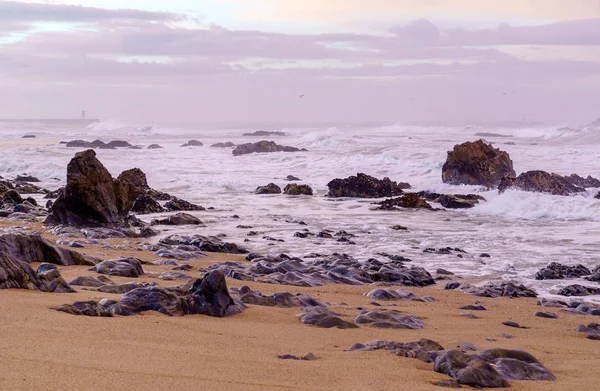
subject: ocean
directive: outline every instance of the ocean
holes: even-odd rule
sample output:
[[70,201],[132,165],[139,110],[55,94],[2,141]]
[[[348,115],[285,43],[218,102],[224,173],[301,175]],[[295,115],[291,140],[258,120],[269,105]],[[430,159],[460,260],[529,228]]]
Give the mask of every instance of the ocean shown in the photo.
[[[535,169],[567,175],[572,173],[600,177],[600,127],[520,126],[465,126],[455,127],[403,125],[305,126],[212,126],[193,124],[140,124],[109,120],[100,122],[18,121],[0,123],[0,175],[8,179],[26,173],[40,178],[42,186],[53,190],[65,184],[67,164],[78,149],[58,144],[64,140],[124,140],[145,149],[96,150],[97,156],[115,177],[123,170],[138,167],[146,173],[150,186],[211,209],[194,213],[207,227],[193,228],[193,232],[205,235],[227,234],[229,241],[242,244],[252,252],[301,256],[311,253],[346,253],[359,259],[382,258],[381,252],[405,256],[431,272],[443,268],[463,277],[475,277],[482,281],[508,280],[520,282],[551,298],[561,287],[575,283],[593,286],[598,284],[581,280],[535,281],[535,272],[549,263],[582,264],[591,269],[600,263],[600,200],[593,197],[600,189],[592,189],[581,195],[567,197],[512,191],[502,194],[473,186],[452,186],[441,183],[441,170],[448,151],[456,144],[481,138],[509,153],[517,173]],[[442,193],[478,193],[488,200],[471,209],[440,211],[409,210],[398,212],[374,211],[371,199],[326,199],[327,183],[336,178],[344,178],[360,172],[411,184],[415,190],[427,190]],[[265,137],[243,137],[243,133],[257,130],[283,131],[289,135],[267,138],[283,145],[306,148],[309,152],[256,154],[233,157],[230,148],[210,148],[213,143],[230,141],[236,144],[259,141]],[[315,196],[254,195],[255,188],[273,182],[284,188],[288,174],[296,176],[315,190]],[[317,233],[326,229],[354,234],[354,246],[322,238],[298,238],[293,234],[304,229]],[[425,248],[457,247],[468,252],[461,255],[424,253]],[[154,241],[173,233],[186,233],[185,228],[167,227]],[[202,140],[204,147],[180,147],[190,139]],[[149,144],[160,144],[164,149],[146,150]],[[406,226],[408,231],[391,230],[392,225]],[[586,298],[600,303],[600,295]],[[488,253],[492,258],[480,258],[480,253]],[[149,215],[141,218],[148,221],[157,216]],[[28,133],[37,138],[21,138]],[[248,236],[249,231],[257,231],[256,235]],[[239,224],[253,228],[238,228]]]

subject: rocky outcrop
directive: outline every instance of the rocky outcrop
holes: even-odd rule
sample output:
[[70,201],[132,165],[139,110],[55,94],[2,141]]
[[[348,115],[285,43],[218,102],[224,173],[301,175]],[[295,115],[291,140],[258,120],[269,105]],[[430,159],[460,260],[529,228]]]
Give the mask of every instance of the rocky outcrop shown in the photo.
[[194,216],[189,214],[180,212],[173,215],[166,217],[168,218],[158,220],[158,219],[152,221],[152,225],[203,225],[202,221]]
[[231,142],[227,142],[223,143],[224,142],[220,142],[211,145],[212,148],[228,148],[235,147],[235,144]]
[[522,190],[520,191],[547,193],[549,194],[565,196],[580,193],[586,190],[574,185],[562,176],[557,174],[553,174],[543,171],[529,171],[519,175],[518,177],[508,175],[504,177],[498,187],[499,192],[501,193],[509,189]]
[[395,211],[405,209],[422,209],[433,210],[433,208],[425,199],[414,193],[410,193],[400,197],[388,199],[380,202],[375,203],[380,207],[375,208],[376,210]]
[[203,144],[201,141],[195,140],[191,140],[187,142],[184,144],[180,146],[182,147],[196,147],[203,146]]
[[363,173],[359,173],[355,176],[351,176],[344,179],[335,179],[327,184],[329,191],[327,197],[343,197],[366,198],[373,198],[392,197],[402,194],[403,190],[412,187],[407,183],[397,183],[386,177],[381,180]]
[[29,182],[36,183],[41,181],[36,177],[28,175],[17,175],[17,176],[15,179],[16,182]]
[[442,194],[434,193],[426,191],[423,191],[415,194],[429,201],[434,202],[440,203],[444,208],[453,209],[458,209],[471,208],[478,204],[480,200],[481,201],[486,201],[485,197],[475,194]]
[[238,156],[247,154],[258,153],[285,152],[293,152],[306,151],[306,149],[301,149],[294,147],[287,146],[283,146],[279,145],[272,141],[263,141],[265,140],[255,143],[250,143],[238,145],[232,152],[234,156]]
[[26,262],[19,260],[7,253],[0,251],[0,289],[23,289],[38,290],[46,292],[63,293],[70,293],[74,291],[62,277],[57,268],[52,268],[40,267],[36,273]]
[[72,265],[95,265],[96,259],[80,253],[50,244],[47,240],[38,235],[6,233],[0,235],[0,253],[5,253],[18,260],[25,263],[40,262],[44,262],[59,265],[69,266]]
[[448,152],[447,159],[442,168],[442,179],[444,183],[459,185],[463,184],[468,185],[479,185],[496,188],[506,175],[516,175],[513,168],[513,164],[507,152],[498,149],[494,149],[491,144],[487,144],[482,140],[478,140],[474,142],[467,142],[459,145],[455,145],[453,150]]
[[259,187],[255,190],[255,194],[281,194],[281,191],[282,192],[280,187],[273,183],[269,183],[268,185]]
[[131,209],[131,212],[139,214],[145,214],[160,213],[166,210],[153,198],[147,194],[143,194],[136,199]]
[[249,137],[259,137],[280,136],[286,136],[289,134],[279,131],[264,131],[260,130],[262,131],[257,131],[250,133],[243,133],[242,136]]
[[568,176],[565,176],[564,179],[573,185],[582,188],[600,188],[600,180],[599,180],[588,175],[586,179],[576,174],[572,174]]
[[535,280],[548,280],[555,279],[574,278],[578,278],[591,275],[592,273],[588,268],[580,264],[574,266],[570,266],[564,265],[554,262],[552,262],[546,267],[538,271],[535,276]]
[[62,193],[52,206],[51,214],[47,220],[48,223],[84,226],[115,226],[123,224],[133,203],[129,194],[130,185],[113,178],[109,172],[96,157],[95,152],[90,149],[76,154],[67,167],[67,183]]
[[285,186],[283,193],[287,195],[306,195],[311,196],[313,195],[313,191],[311,187],[309,185],[292,183]]
[[570,297],[571,296],[581,296],[600,295],[600,287],[595,287],[583,286],[579,284],[573,284],[563,288],[557,292],[558,295]]

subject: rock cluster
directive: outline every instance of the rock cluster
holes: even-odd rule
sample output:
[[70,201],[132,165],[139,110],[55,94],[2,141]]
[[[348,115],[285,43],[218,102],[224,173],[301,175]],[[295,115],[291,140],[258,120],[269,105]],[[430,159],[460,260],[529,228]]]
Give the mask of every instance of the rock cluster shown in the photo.
[[255,190],[255,194],[281,194],[282,191],[280,187],[273,183],[269,183],[268,185],[259,187]]
[[274,142],[270,141],[264,141],[263,141],[238,145],[232,152],[234,156],[238,156],[247,154],[258,153],[283,152],[291,152],[308,151],[305,149],[301,149],[294,147],[287,146],[283,146],[279,145]]
[[546,267],[538,271],[535,276],[535,280],[548,280],[555,279],[574,278],[578,278],[586,276],[590,276],[592,273],[588,268],[580,264],[573,266],[569,266],[554,262],[552,262]]
[[434,210],[434,208],[422,197],[415,193],[411,193],[395,198],[387,199],[383,201],[375,203],[380,206],[374,209],[377,210],[392,211],[397,211],[405,209],[421,209]]
[[419,297],[412,292],[406,290],[400,289],[394,290],[392,289],[378,288],[364,294],[366,296],[375,300],[386,301],[407,300],[414,301],[431,302],[435,300],[431,297]]
[[523,191],[548,193],[554,195],[560,195],[564,196],[584,192],[584,189],[573,184],[564,177],[557,174],[551,174],[546,171],[529,171],[521,174],[517,177],[513,175],[508,175],[504,177],[498,187],[499,192],[503,192],[509,189],[515,189]]
[[537,297],[537,293],[533,290],[528,288],[521,284],[518,285],[511,282],[489,283],[482,286],[466,285],[461,287],[459,283],[454,282],[447,285],[445,289],[455,289],[460,288],[465,292],[474,296],[495,298],[500,297],[519,298],[526,297],[530,297],[534,298]]
[[7,253],[0,251],[0,289],[26,289],[57,293],[70,293],[74,291],[62,277],[59,271],[54,265],[48,264],[42,264],[36,272],[31,268],[29,264],[14,257]]
[[468,185],[480,185],[494,188],[498,186],[505,175],[516,175],[514,170],[512,161],[508,153],[498,149],[494,149],[491,144],[487,144],[482,140],[478,140],[474,142],[466,142],[462,144],[454,146],[453,150],[448,152],[447,159],[442,168],[442,182],[457,185],[463,184]]
[[93,266],[97,261],[95,258],[51,244],[39,234],[0,233],[0,252],[25,263],[40,262],[44,262],[59,265],[69,266],[70,265],[86,265]]
[[351,176],[344,179],[334,179],[327,184],[329,191],[327,194],[328,197],[343,197],[366,198],[378,198],[398,196],[404,192],[402,191],[411,187],[408,183],[397,183],[386,177],[381,180],[363,173],[359,173],[355,176]]
[[249,137],[260,137],[279,136],[287,136],[288,134],[284,132],[278,131],[266,131],[260,130],[262,131],[257,131],[250,133],[243,133],[242,136]]
[[88,142],[83,140],[72,140],[74,141],[63,142],[66,147],[79,148],[93,148],[106,149],[126,148],[134,147],[126,141],[118,140],[114,140],[107,143],[100,140],[96,140],[92,142]]

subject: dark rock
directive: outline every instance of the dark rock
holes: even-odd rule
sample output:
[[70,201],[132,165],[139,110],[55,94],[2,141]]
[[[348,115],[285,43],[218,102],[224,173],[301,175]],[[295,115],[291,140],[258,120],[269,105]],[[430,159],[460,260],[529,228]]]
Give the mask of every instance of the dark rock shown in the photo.
[[563,296],[584,296],[595,295],[600,294],[600,288],[588,287],[577,284],[573,284],[568,286],[561,289],[557,294]]
[[190,289],[190,292],[199,306],[199,313],[206,315],[218,317],[230,316],[241,312],[247,307],[240,303],[236,303],[230,295],[226,284],[225,277],[221,271],[212,271],[201,279],[196,280]]
[[164,205],[165,209],[169,211],[204,211],[205,209],[204,207],[193,204],[187,201],[183,200],[174,197]]
[[556,319],[559,318],[558,315],[555,314],[550,312],[536,312],[534,315],[534,316],[539,317],[552,319]]
[[7,191],[6,191],[2,197],[2,199],[0,203],[5,206],[8,205],[12,205],[12,206],[20,204],[23,202],[23,198],[21,196],[16,190],[12,189],[11,189]]
[[289,195],[305,195],[312,196],[313,192],[312,188],[308,185],[300,185],[293,183],[294,184],[289,184],[285,186],[284,190],[284,194]]
[[553,381],[557,378],[551,373],[533,356],[525,351],[517,350],[512,350],[496,348],[481,352],[478,357],[493,364],[494,369],[506,380],[519,380],[542,381]]
[[370,324],[371,327],[381,328],[408,329],[415,330],[424,328],[425,324],[421,321],[411,316],[393,310],[385,311],[386,310],[368,311],[364,310],[359,312],[359,316],[354,320],[358,324]]
[[566,196],[586,191],[585,190],[572,184],[563,177],[557,174],[551,174],[544,171],[529,171],[519,175],[518,177],[508,175],[504,177],[498,187],[500,194],[508,189],[515,189],[523,191],[547,193],[554,195],[559,195]]
[[257,153],[282,152],[291,152],[306,151],[306,149],[299,149],[294,147],[284,146],[277,145],[275,142],[269,141],[262,141],[255,143],[250,143],[239,145],[232,152],[234,156],[238,156],[246,154]]
[[486,308],[480,305],[468,305],[464,306],[458,308],[462,310],[483,311],[487,309]]
[[163,147],[157,144],[151,144],[146,148],[149,149],[163,149]]
[[37,178],[33,176],[26,175],[20,176],[22,175],[17,175],[17,178],[16,176],[15,181],[20,182],[29,182],[36,183],[41,181]]
[[403,189],[407,189],[411,187],[409,184],[403,183],[398,184],[387,177],[381,180],[363,173],[359,173],[355,176],[351,176],[344,179],[335,179],[327,184],[329,191],[327,194],[328,197],[344,197],[367,198],[374,198],[391,197],[399,195],[403,193]]
[[567,181],[575,186],[582,188],[600,188],[600,180],[599,180],[588,175],[586,179],[576,174],[572,174],[564,177]]
[[282,192],[280,187],[273,183],[269,183],[269,184],[265,186],[261,186],[256,189],[255,194],[281,194],[281,191]]
[[212,145],[211,146],[211,147],[216,148],[226,148],[235,147],[235,144],[231,142],[224,142],[226,143],[218,142],[220,143],[216,143]]
[[249,252],[233,243],[223,242],[219,237],[208,237],[200,235],[194,235],[190,237],[177,235],[172,235],[160,240],[160,245],[175,246],[183,245],[188,246],[192,246],[198,250],[203,251],[220,253],[241,254],[246,254]]
[[74,251],[55,246],[50,243],[39,234],[9,234],[0,234],[0,253],[5,253],[20,261],[27,263],[39,262],[43,262],[66,266],[75,265],[87,265],[91,266],[96,263],[94,258],[82,254]]
[[257,131],[250,133],[243,133],[242,136],[249,137],[259,137],[278,136],[287,136],[287,133],[286,133],[279,131],[264,131],[260,130],[262,131]]
[[191,140],[180,146],[183,147],[194,147],[203,146],[203,143],[197,140]]
[[408,230],[408,228],[400,225],[395,225],[390,228],[394,230],[399,230],[404,231]]
[[569,278],[579,278],[584,276],[588,276],[592,274],[590,270],[584,266],[580,264],[574,266],[570,266],[564,265],[554,262],[552,262],[546,267],[537,272],[535,276],[536,280],[558,279]]
[[537,293],[533,290],[528,288],[521,284],[519,285],[509,282],[504,282],[500,283],[489,283],[481,287],[467,285],[462,288],[466,293],[476,296],[493,298],[502,297],[518,298],[527,297],[537,297]]
[[600,324],[596,323],[589,323],[587,326],[582,324],[582,325],[577,326],[574,331],[584,333],[586,333],[588,339],[596,340],[600,340]]
[[516,175],[509,154],[498,149],[494,149],[491,144],[487,144],[482,140],[478,140],[474,142],[467,142],[459,145],[455,145],[453,151],[449,151],[447,159],[442,168],[442,182],[457,185],[463,184],[468,185],[481,185],[489,187],[497,187],[505,175]]
[[304,309],[304,313],[300,315],[302,323],[324,328],[333,328],[348,329],[357,328],[359,327],[355,324],[344,320],[338,317],[337,314],[323,307],[308,307]]
[[439,268],[436,270],[436,274],[444,275],[448,275],[450,276],[455,274],[449,271],[444,269]]
[[412,292],[401,289],[395,290],[389,289],[377,288],[365,294],[365,296],[376,300],[387,301],[403,300],[424,301],[431,301],[423,298],[419,298]]
[[114,284],[111,280],[104,276],[99,276],[98,278],[90,276],[79,276],[69,282],[70,285],[90,287],[100,287],[109,284]]
[[528,328],[526,327],[520,326],[519,324],[513,321],[504,321],[506,322],[502,322],[502,324],[509,327],[518,328]]
[[203,225],[202,221],[194,216],[189,214],[180,212],[170,216],[164,219],[158,220],[153,220],[152,223],[154,225]]
[[141,214],[163,213],[166,210],[153,198],[147,194],[142,195],[138,196],[133,205],[130,211],[136,213]]
[[392,211],[401,210],[404,208],[416,209],[414,208],[433,210],[432,206],[423,198],[413,193],[409,193],[400,197],[388,199],[375,204],[381,205],[375,209],[379,210]]
[[135,278],[145,274],[142,268],[141,261],[135,258],[124,258],[122,259],[102,261],[89,271],[95,271],[101,274],[116,276],[127,277],[131,277]]
[[112,317],[113,314],[109,308],[97,302],[93,301],[79,301],[72,304],[64,304],[55,309],[55,310],[75,315],[79,315],[99,317]]
[[456,195],[443,195],[439,198],[439,202],[443,207],[451,209],[459,209],[472,208],[480,202],[477,200],[468,200],[460,197]]
[[22,138],[25,139],[29,139],[36,138],[36,136],[34,135],[23,135]]
[[351,351],[370,351],[385,350],[390,352],[395,355],[402,357],[416,358],[424,362],[433,362],[435,358],[444,348],[438,343],[428,339],[420,339],[419,341],[411,342],[400,342],[380,340],[370,342],[363,344],[358,343],[353,345],[346,350]]
[[70,293],[75,292],[62,277],[58,269],[47,267],[43,267],[37,272],[32,269],[27,263],[15,258],[6,252],[0,251],[0,289],[22,289],[39,290],[44,292],[63,293]]
[[491,256],[490,255],[486,253],[481,253],[479,257],[484,258],[491,258]]
[[122,225],[132,205],[129,194],[130,185],[114,179],[98,159],[93,150],[88,150],[77,153],[67,166],[67,183],[62,193],[52,206],[51,213],[46,222],[73,225],[85,225],[89,226],[106,225]]
[[129,143],[130,142],[120,140],[113,140],[106,144],[107,147],[112,148],[128,148],[133,146]]
[[284,178],[287,181],[300,181],[301,179],[292,175],[288,175],[288,176]]
[[317,358],[314,354],[310,353],[306,353],[304,356],[300,357],[288,354],[282,355],[278,355],[278,359],[287,359],[296,360],[313,361],[317,360]]
[[480,388],[487,387],[509,387],[510,385],[494,368],[490,363],[476,356],[471,356],[456,350],[450,350],[438,356],[435,361],[434,367],[434,371],[445,374],[455,379],[462,384]]

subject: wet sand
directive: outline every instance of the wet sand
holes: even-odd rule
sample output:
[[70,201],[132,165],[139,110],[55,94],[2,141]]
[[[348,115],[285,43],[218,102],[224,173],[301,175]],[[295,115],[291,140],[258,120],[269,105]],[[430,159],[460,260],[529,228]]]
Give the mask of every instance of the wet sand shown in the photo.
[[[128,389],[132,390],[171,389],[251,390],[258,389],[351,389],[406,390],[441,389],[431,384],[437,380],[447,380],[447,376],[433,372],[433,366],[414,359],[395,356],[388,352],[346,352],[351,345],[381,339],[406,342],[428,337],[451,350],[458,340],[473,343],[480,350],[496,347],[526,350],[542,362],[559,380],[552,382],[512,382],[514,390],[595,390],[600,382],[600,342],[586,339],[584,334],[572,331],[577,325],[597,321],[596,317],[565,314],[551,307],[545,310],[559,314],[559,320],[533,317],[534,312],[542,310],[535,299],[490,299],[473,297],[460,292],[444,291],[442,282],[435,287],[407,289],[420,296],[431,295],[437,300],[432,303],[396,301],[382,304],[420,318],[427,324],[424,330],[383,330],[361,325],[359,329],[322,329],[302,324],[296,315],[301,309],[251,306],[242,314],[222,319],[199,315],[170,317],[149,311],[140,316],[105,318],[75,316],[52,310],[55,306],[76,301],[120,296],[81,289],[72,294],[55,294],[21,290],[0,290],[0,390],[27,389]],[[374,287],[334,285],[311,288],[245,282],[227,279],[229,287],[249,286],[266,294],[284,291],[307,294],[328,303],[348,321],[357,316],[357,307],[374,308],[363,294]],[[90,245],[81,251],[107,260],[123,256],[135,256],[143,260],[157,260],[151,252],[116,251]],[[195,268],[187,274],[198,278],[197,267],[226,260],[241,261],[240,256],[212,255],[208,258],[188,262]],[[461,318],[458,307],[480,301],[489,310],[472,312],[480,319]],[[98,275],[84,267],[58,267],[67,281],[79,275]],[[302,355],[309,351],[318,357],[317,361],[278,360],[278,354]],[[115,283],[136,280],[158,282],[165,285],[180,285],[182,281],[163,281],[145,276],[139,279],[111,278]],[[530,328],[516,329],[501,325],[505,320],[512,320]],[[168,271],[172,267],[144,265],[146,272]],[[501,333],[511,334],[513,339],[502,338]],[[115,245],[124,240],[108,240]],[[127,239],[131,245],[139,239]]]

